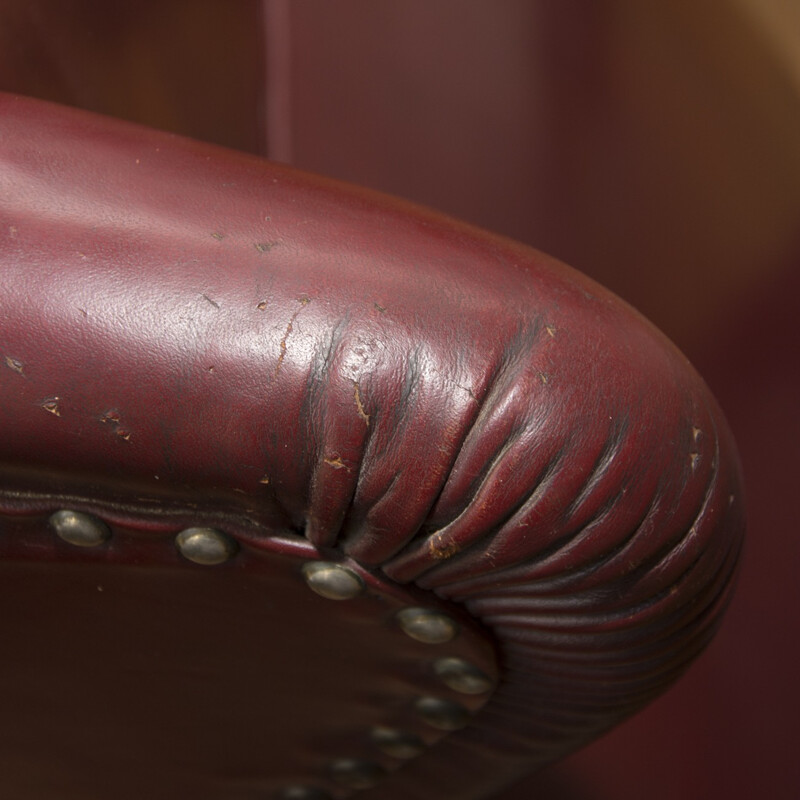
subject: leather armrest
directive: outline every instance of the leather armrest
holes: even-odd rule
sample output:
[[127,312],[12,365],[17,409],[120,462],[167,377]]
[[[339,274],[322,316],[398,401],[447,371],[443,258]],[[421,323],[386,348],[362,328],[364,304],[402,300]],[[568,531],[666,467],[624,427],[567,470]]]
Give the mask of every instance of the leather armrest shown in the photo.
[[502,682],[481,714],[379,796],[437,797],[437,784],[475,798],[587,742],[662,692],[709,642],[729,597],[744,528],[739,470],[729,430],[709,391],[682,355],[639,314],[591,280],[534,250],[409,204],[215,147],[7,94],[0,97],[0,457],[3,507],[18,509],[48,498],[97,497],[122,520],[188,502],[246,516],[259,528],[300,534],[321,550],[338,551],[371,571],[461,605],[492,632],[501,653]]

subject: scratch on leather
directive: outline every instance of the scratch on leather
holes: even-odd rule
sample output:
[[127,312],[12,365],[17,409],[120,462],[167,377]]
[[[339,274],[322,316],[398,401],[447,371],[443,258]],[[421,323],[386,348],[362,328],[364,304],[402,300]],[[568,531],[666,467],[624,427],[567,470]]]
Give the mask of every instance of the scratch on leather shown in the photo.
[[354,398],[358,414],[364,421],[366,426],[369,427],[370,421],[370,415],[366,413],[362,400],[360,392],[360,387],[358,381],[354,381]]
[[471,400],[479,405],[479,401],[472,389],[470,387],[462,385],[439,369],[432,367],[433,371],[438,375],[446,382],[450,385],[466,393]]
[[302,309],[311,302],[309,298],[304,296],[298,299],[300,306],[292,315],[288,323],[282,339],[279,346],[280,351],[274,374],[276,377],[279,372],[283,363],[287,350],[287,340],[293,331],[293,325],[298,315]]

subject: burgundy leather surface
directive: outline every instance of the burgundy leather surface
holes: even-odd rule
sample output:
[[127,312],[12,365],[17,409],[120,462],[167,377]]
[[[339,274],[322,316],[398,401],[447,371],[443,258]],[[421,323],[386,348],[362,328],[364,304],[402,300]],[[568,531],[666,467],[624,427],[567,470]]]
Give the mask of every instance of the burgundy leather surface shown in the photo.
[[200,513],[188,509],[184,518],[152,519],[136,528],[116,524],[108,546],[77,549],[54,536],[39,513],[1,517],[0,574],[3,600],[17,610],[0,618],[0,636],[8,648],[0,666],[0,765],[5,795],[20,799],[113,797],[122,800],[183,798],[249,800],[274,796],[291,784],[323,786],[339,797],[328,766],[342,757],[369,759],[392,773],[404,763],[381,754],[367,736],[373,726],[388,726],[414,733],[430,747],[449,733],[427,726],[413,711],[418,696],[436,696],[476,711],[488,698],[447,691],[430,668],[434,656],[460,657],[494,677],[493,645],[461,614],[457,639],[436,648],[405,636],[393,619],[397,611],[422,604],[452,615],[448,605],[363,572],[369,590],[359,597],[335,604],[309,591],[301,576],[300,565],[317,556],[310,543],[294,538],[270,539],[227,520],[205,519],[237,537],[241,549],[229,563],[212,569],[187,562],[174,547],[173,535]]
[[728,429],[707,389],[680,353],[635,312],[591,281],[536,251],[400,202],[186,140],[11,96],[0,98],[0,277],[4,311],[0,331],[0,452],[7,497],[25,506],[19,490],[99,497],[135,522],[138,504],[199,502],[204,510],[245,516],[272,533],[298,533],[400,583],[410,583],[461,605],[497,636],[504,663],[503,683],[472,725],[393,777],[374,797],[480,798],[599,734],[661,692],[709,641],[728,598],[742,533],[742,501],[736,457]]

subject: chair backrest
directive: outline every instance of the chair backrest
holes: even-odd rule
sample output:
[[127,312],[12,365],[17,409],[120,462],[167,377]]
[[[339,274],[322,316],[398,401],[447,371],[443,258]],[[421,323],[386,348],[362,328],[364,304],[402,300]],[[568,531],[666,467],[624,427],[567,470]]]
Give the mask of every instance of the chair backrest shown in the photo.
[[199,143],[31,100],[0,95],[0,494],[5,681],[4,782],[17,798],[160,797],[337,797],[359,788],[378,798],[480,798],[590,740],[658,695],[710,641],[728,597],[742,540],[739,467],[728,428],[704,384],[679,352],[631,308],[591,281],[541,253],[408,204]]

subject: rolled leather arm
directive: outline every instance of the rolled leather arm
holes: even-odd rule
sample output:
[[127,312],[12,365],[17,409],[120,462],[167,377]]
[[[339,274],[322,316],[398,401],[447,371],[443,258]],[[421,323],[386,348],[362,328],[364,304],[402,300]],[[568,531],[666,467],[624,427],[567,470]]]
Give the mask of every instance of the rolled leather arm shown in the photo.
[[402,584],[411,583],[461,605],[494,634],[502,657],[503,681],[488,704],[466,729],[450,736],[437,757],[410,766],[380,797],[436,797],[445,783],[474,798],[587,742],[662,692],[709,642],[729,597],[743,530],[739,470],[729,430],[708,390],[681,354],[639,314],[594,282],[537,251],[406,203],[211,146],[27,99],[0,95],[0,458],[5,505],[23,506],[39,496],[76,497],[90,489],[120,516],[135,519],[141,506],[191,502],[246,515],[259,529],[300,533],[321,549],[334,549]]

